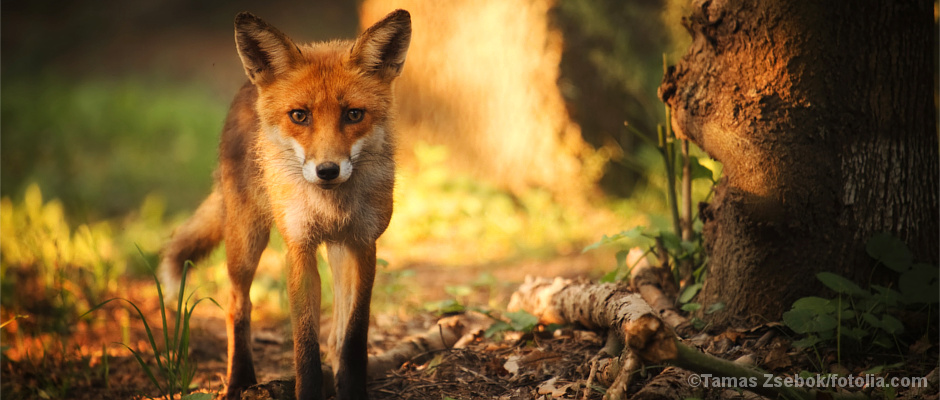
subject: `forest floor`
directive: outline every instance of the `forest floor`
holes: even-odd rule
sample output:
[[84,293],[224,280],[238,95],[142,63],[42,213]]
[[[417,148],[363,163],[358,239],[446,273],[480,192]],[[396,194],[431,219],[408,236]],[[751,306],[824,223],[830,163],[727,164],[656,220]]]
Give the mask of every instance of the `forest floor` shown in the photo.
[[[24,144],[41,143],[34,155],[13,144],[3,171],[21,173],[35,161],[67,155],[81,161],[53,164],[56,178],[61,168],[73,174],[55,179],[47,188],[71,182],[96,205],[111,198],[128,198],[120,209],[141,200],[131,193],[149,193],[158,180],[181,205],[199,200],[214,162],[218,128],[195,129],[192,120],[220,124],[231,95],[244,78],[232,44],[231,17],[250,5],[245,1],[226,3],[224,11],[167,1],[168,8],[117,15],[129,7],[104,7],[51,9],[27,2],[5,9],[13,34],[4,35],[4,54],[22,63],[4,66],[12,78],[3,99],[7,108],[21,98],[32,99],[4,122],[25,124],[4,127],[6,141],[20,128]],[[119,399],[156,397],[160,394],[126,346],[138,351],[149,368],[157,367],[146,331],[131,304],[140,309],[162,348],[161,307],[153,281],[144,273],[133,274],[126,248],[154,255],[170,231],[141,223],[149,214],[112,225],[89,224],[73,230],[55,221],[46,227],[57,207],[43,206],[40,197],[31,208],[39,217],[3,239],[7,246],[18,238],[37,238],[30,262],[3,264],[3,297],[17,307],[1,309],[0,393],[4,399]],[[617,231],[587,224],[583,215],[549,204],[539,194],[521,200],[464,179],[462,184],[441,183],[439,188],[417,187],[439,175],[440,166],[432,165],[396,189],[403,193],[427,193],[428,201],[400,201],[395,214],[405,216],[398,245],[410,258],[425,260],[424,254],[454,252],[450,260],[465,260],[475,254],[518,254],[507,250],[553,239],[568,242],[565,224],[575,226],[581,237],[559,255],[456,268],[449,263],[404,265],[379,273],[375,288],[369,340],[371,354],[381,354],[411,335],[427,332],[450,309],[484,309],[499,314],[525,276],[598,278],[611,269],[614,254],[577,252],[600,235]],[[463,348],[426,354],[369,383],[372,399],[599,399],[614,379],[603,372],[611,359],[597,356],[606,341],[606,333],[567,326],[481,336]],[[695,333],[683,339],[689,344],[726,360],[751,359],[754,364],[779,376],[797,377],[801,372],[836,372],[849,376],[933,377],[928,390],[869,388],[861,390],[873,398],[937,399],[938,346],[936,309],[931,311],[927,336],[902,338],[899,351],[881,351],[841,359],[834,349],[798,349],[792,346],[793,333],[778,322],[722,332]],[[283,291],[276,279],[256,280],[255,286],[267,289],[254,303],[252,342],[256,373],[260,382],[282,382],[293,378],[293,350]],[[203,301],[193,313],[189,354],[196,363],[193,390],[214,395],[224,391],[226,366],[225,310]],[[299,13],[292,3],[250,4],[252,11],[279,21],[293,20],[284,31],[299,32],[322,27],[309,23],[308,14],[333,16],[318,34],[334,37],[340,25],[352,36],[357,26],[355,4],[323,1],[324,11]],[[192,161],[188,169],[139,180],[133,191],[124,178],[100,191],[87,184],[89,177],[119,176],[137,166],[166,165],[165,154],[150,145],[169,143],[195,155],[205,153],[206,167]],[[210,296],[227,308],[223,267],[201,266],[193,282],[200,296]],[[44,127],[49,119],[48,99],[72,100],[58,139],[38,141],[29,121]],[[693,398],[756,398],[752,393],[729,387],[706,389],[681,381],[677,387]],[[638,371],[627,393],[636,395],[668,367],[649,364]],[[109,131],[88,108],[121,110]],[[471,241],[506,225],[522,227],[490,240]],[[128,301],[112,302],[82,318],[76,318],[98,302],[117,295]],[[95,169],[72,171],[75,166],[96,165],[103,159],[109,159],[110,176]],[[187,111],[180,114],[145,113],[156,103]],[[454,201],[453,191],[470,191],[470,203]],[[622,221],[612,225],[619,227],[650,225],[650,221]],[[196,82],[211,89],[208,94],[184,90]],[[661,190],[652,200],[639,198],[637,204],[664,202]],[[184,187],[178,176],[205,176]],[[97,254],[90,263],[83,258],[83,244]],[[25,174],[4,180],[6,186],[34,176]],[[417,238],[440,239],[416,250]],[[121,72],[130,77],[122,81],[101,80]],[[181,126],[144,123],[153,120],[180,122]],[[199,132],[172,139],[166,132]],[[461,238],[441,226],[463,228]],[[64,258],[65,248],[75,248],[73,259]],[[171,85],[153,76],[181,79]],[[85,147],[100,147],[102,152],[82,153]],[[133,151],[138,143],[149,143],[140,152]],[[161,227],[161,213],[150,213]],[[81,85],[58,88],[76,79]],[[30,161],[23,165],[8,164],[18,159]],[[69,73],[57,75],[50,65]],[[47,149],[57,142],[61,152]],[[116,163],[121,153],[128,164]],[[5,251],[5,260],[18,252]],[[208,143],[199,148],[192,140]]]
[[[539,328],[527,333],[506,331],[490,337],[480,336],[461,349],[444,350],[421,356],[369,383],[369,392],[372,399],[600,399],[614,378],[603,371],[611,359],[597,356],[605,344],[606,333],[569,326]],[[2,385],[4,398],[126,399],[160,395],[133,356],[118,342],[139,350],[152,369],[155,364],[143,326],[125,303],[112,302],[96,312],[104,317],[78,322],[69,328],[69,335],[30,337],[16,334],[15,325],[4,346]],[[834,352],[823,351],[817,354],[791,346],[790,332],[779,323],[769,323],[757,327],[694,335],[685,342],[729,361],[746,358],[778,376],[796,377],[802,371],[820,371],[820,367],[849,376],[863,376],[873,368],[896,359],[905,365],[892,371],[879,372],[877,376],[920,377],[932,375],[932,386],[925,391],[901,387],[893,389],[867,388],[862,391],[876,398],[937,398],[937,341],[919,340],[910,345],[908,354],[883,355],[874,354],[837,364]],[[192,338],[188,351],[197,364],[193,387],[214,397],[225,390],[226,338],[223,310],[204,302],[191,319]],[[487,308],[486,302],[503,304],[526,275],[571,277],[595,275],[596,256],[588,254],[537,262],[529,261],[487,267],[503,285],[476,288],[474,293],[463,293],[466,308]],[[293,357],[289,319],[256,313],[253,323],[253,354],[259,382],[290,387],[293,374]],[[428,331],[441,316],[440,312],[414,308],[373,311],[370,335],[370,353],[377,354],[396,346],[404,337]],[[460,271],[423,266],[414,266],[414,297],[430,301],[444,297],[442,288],[452,283],[471,281],[480,271],[471,267]],[[151,323],[156,338],[163,338],[159,328],[160,304],[151,294],[153,281],[128,281],[128,300],[136,305]],[[690,393],[693,398],[760,398],[753,393],[730,387],[704,389],[682,381],[678,393]],[[664,370],[664,365],[649,365],[638,370],[628,392],[634,395]],[[585,388],[593,369],[596,373]],[[327,315],[322,323],[331,324]],[[16,323],[29,324],[28,319]]]

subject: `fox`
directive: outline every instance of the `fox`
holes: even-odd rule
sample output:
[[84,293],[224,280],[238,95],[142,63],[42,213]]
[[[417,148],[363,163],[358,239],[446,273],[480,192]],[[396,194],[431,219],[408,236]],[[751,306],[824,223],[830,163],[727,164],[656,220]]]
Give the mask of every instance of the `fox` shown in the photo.
[[402,71],[411,39],[411,17],[407,10],[395,10],[351,40],[337,40],[299,45],[281,31],[248,12],[239,13],[234,20],[236,49],[248,79],[235,96],[221,131],[218,162],[212,191],[188,220],[178,227],[161,252],[160,269],[164,286],[178,285],[185,261],[198,262],[224,241],[231,294],[226,320],[227,342],[227,399],[237,399],[246,388],[257,383],[251,352],[251,301],[248,294],[262,253],[274,224],[285,241],[288,261],[287,284],[293,333],[297,399],[323,398],[323,381],[320,357],[320,279],[317,268],[317,249],[324,243],[334,282],[333,324],[328,341],[337,399],[366,399],[367,349],[371,294],[376,270],[376,242],[388,226],[393,210],[393,192],[395,181],[394,82]]

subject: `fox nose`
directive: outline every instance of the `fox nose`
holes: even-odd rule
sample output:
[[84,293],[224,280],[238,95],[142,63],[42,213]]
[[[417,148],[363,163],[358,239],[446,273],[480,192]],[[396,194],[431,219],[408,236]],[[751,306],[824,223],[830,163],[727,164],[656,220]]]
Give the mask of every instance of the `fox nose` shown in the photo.
[[323,180],[328,181],[332,180],[336,178],[340,175],[340,166],[333,162],[325,162],[317,165],[316,170],[317,177]]

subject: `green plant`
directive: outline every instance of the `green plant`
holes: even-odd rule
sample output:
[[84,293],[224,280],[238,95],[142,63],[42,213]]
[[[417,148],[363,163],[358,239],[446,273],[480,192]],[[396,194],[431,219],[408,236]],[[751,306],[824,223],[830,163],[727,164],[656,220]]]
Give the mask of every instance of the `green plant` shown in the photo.
[[818,353],[818,346],[835,346],[839,363],[845,348],[868,350],[874,347],[902,351],[898,336],[906,330],[904,324],[894,316],[901,309],[927,309],[928,318],[938,302],[937,294],[940,289],[940,275],[936,266],[913,263],[912,253],[903,241],[886,233],[873,235],[866,245],[866,251],[882,265],[900,274],[898,280],[898,289],[872,284],[867,290],[840,275],[829,272],[822,272],[816,275],[817,279],[837,294],[833,299],[814,296],[804,297],[794,302],[791,309],[783,314],[783,323],[796,333],[805,336],[793,343],[796,347],[812,348]]
[[520,332],[527,333],[532,331],[538,324],[538,317],[535,316],[523,310],[502,313],[500,317],[495,316],[492,312],[482,312],[495,321],[484,333],[484,336],[488,338],[500,335],[508,331]]
[[[616,254],[616,267],[600,280],[606,282],[622,281],[629,278],[631,270],[642,259],[650,255],[657,257],[659,265],[668,265],[672,269],[675,285],[681,289],[677,299],[683,310],[690,312],[699,310],[701,305],[692,301],[702,287],[706,274],[707,256],[704,251],[702,231],[703,225],[699,215],[692,212],[693,197],[707,202],[717,181],[714,170],[721,166],[715,162],[704,162],[694,155],[702,152],[687,141],[677,139],[668,122],[657,126],[656,142],[629,124],[625,124],[627,128],[646,144],[648,148],[655,148],[664,168],[662,172],[666,182],[664,188],[668,214],[671,223],[665,228],[647,228],[639,226],[611,236],[604,235],[600,240],[586,247],[584,252],[614,242],[626,247]],[[645,252],[632,263],[627,263],[629,247],[645,248]],[[708,191],[703,195],[692,190],[695,180],[704,180]],[[715,312],[723,308],[723,304],[718,303],[710,306],[706,313]],[[692,323],[698,328],[705,326],[703,321],[696,319]],[[670,121],[670,109],[664,106],[666,121]],[[713,164],[711,168],[703,164]],[[677,185],[681,189],[676,192]]]
[[70,328],[68,322],[77,318],[80,309],[89,307],[111,292],[118,277],[125,272],[125,262],[115,243],[111,226],[107,223],[82,224],[73,230],[65,217],[64,206],[59,200],[44,201],[39,185],[31,184],[27,189],[21,202],[14,203],[8,196],[0,200],[0,268],[3,278],[0,302],[8,311],[31,316],[30,329],[40,332],[67,332]]
[[151,367],[146,363],[141,354],[124,343],[119,343],[132,353],[148,378],[165,399],[169,400],[179,393],[184,400],[207,400],[212,398],[212,394],[204,393],[188,394],[195,373],[196,364],[189,356],[190,319],[197,305],[203,301],[208,300],[221,308],[214,299],[206,297],[193,300],[194,290],[184,299],[187,271],[193,265],[187,261],[183,271],[179,289],[176,317],[172,330],[168,322],[166,306],[161,285],[155,271],[151,268],[152,275],[157,288],[161,317],[164,347],[162,350],[158,347],[149,323],[141,310],[131,301],[125,298],[115,298],[107,300],[97,305],[84,314],[83,317],[113,301],[121,300],[129,304],[137,313],[144,326],[153,356],[157,365],[157,371],[162,379],[158,379]]

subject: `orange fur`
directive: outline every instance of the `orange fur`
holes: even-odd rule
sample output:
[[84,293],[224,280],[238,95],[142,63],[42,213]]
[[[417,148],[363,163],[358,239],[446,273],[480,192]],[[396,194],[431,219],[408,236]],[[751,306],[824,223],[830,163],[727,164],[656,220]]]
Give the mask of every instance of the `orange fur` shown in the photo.
[[203,256],[224,238],[232,293],[227,325],[229,362],[227,399],[237,398],[244,388],[256,382],[250,347],[250,301],[248,294],[261,253],[267,244],[271,225],[275,223],[286,242],[290,264],[288,287],[294,331],[297,399],[322,397],[319,338],[320,280],[316,266],[316,248],[326,242],[334,278],[334,328],[329,342],[334,343],[330,356],[334,366],[337,399],[366,399],[366,342],[371,291],[375,273],[375,242],[388,225],[391,216],[394,179],[394,131],[392,125],[392,82],[401,72],[410,40],[410,14],[399,9],[361,34],[355,41],[337,41],[299,46],[275,28],[247,13],[236,16],[236,46],[249,80],[234,99],[221,136],[217,188],[165,248],[162,265],[164,277],[178,278],[185,259]]

